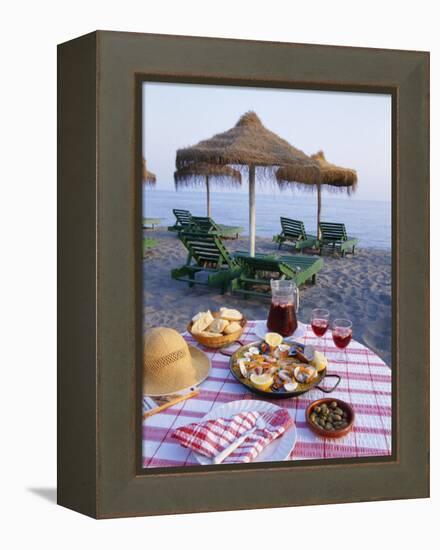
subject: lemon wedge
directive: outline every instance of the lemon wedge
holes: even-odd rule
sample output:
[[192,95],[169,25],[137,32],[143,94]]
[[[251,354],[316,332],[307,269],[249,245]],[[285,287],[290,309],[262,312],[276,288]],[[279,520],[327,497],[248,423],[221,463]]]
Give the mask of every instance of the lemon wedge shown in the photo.
[[318,351],[315,351],[314,356],[314,360],[313,358],[312,364],[317,370],[319,372],[326,368],[328,365],[328,361],[324,354]]
[[273,382],[273,378],[272,376],[268,374],[264,374],[258,375],[254,373],[249,377],[251,382],[256,388],[260,390],[265,391],[269,389]]
[[273,332],[267,332],[265,336],[265,341],[268,345],[272,347],[276,347],[282,344],[283,340],[283,338],[280,334]]

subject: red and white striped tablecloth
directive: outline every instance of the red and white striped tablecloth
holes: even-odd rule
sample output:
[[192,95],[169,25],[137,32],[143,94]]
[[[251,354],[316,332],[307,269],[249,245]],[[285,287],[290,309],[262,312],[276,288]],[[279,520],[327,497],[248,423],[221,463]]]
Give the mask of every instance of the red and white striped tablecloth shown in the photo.
[[[295,398],[268,400],[279,406],[287,408],[295,422],[297,430],[297,441],[289,460],[382,456],[391,455],[391,425],[392,403],[391,370],[376,354],[358,342],[353,340],[343,354],[333,345],[330,330],[315,347],[324,352],[329,362],[327,372],[341,375],[342,379],[336,390],[329,395],[316,389]],[[200,385],[200,392],[198,396],[182,402],[144,420],[143,425],[143,467],[177,467],[199,465],[192,453],[178,444],[171,436],[174,430],[180,426],[200,420],[204,415],[220,404],[242,399],[261,399],[236,380],[229,371],[229,358],[216,351],[198,345],[189,334],[184,333],[187,342],[198,346],[209,355],[212,365],[209,377]],[[355,410],[356,420],[353,430],[346,436],[340,439],[321,438],[309,429],[305,420],[305,410],[310,402],[328,395],[350,403]],[[257,339],[254,332],[255,322],[249,321],[241,341],[248,344]],[[315,345],[317,341],[309,325],[301,342]],[[332,386],[335,379],[330,378],[325,385]]]

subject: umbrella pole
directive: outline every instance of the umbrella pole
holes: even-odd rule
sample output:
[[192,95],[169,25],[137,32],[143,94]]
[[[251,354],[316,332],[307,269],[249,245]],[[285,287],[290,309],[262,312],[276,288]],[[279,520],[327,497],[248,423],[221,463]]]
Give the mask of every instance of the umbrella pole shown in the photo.
[[210,176],[205,176],[206,189],[207,197],[207,216],[210,217],[211,217],[210,198],[209,178],[209,177]]
[[319,228],[321,213],[321,185],[319,182],[317,185],[317,237],[319,240],[319,236],[320,228]]
[[255,165],[249,165],[249,231],[250,247],[249,252],[251,257],[255,257],[255,247],[256,225],[255,198]]

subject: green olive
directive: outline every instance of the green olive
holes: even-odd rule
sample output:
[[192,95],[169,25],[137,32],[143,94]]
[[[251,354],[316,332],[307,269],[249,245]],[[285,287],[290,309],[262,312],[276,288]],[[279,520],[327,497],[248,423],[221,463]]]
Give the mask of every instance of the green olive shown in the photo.
[[334,401],[330,403],[330,408],[335,409],[337,408],[337,403],[338,402]]
[[316,413],[320,413],[321,412],[321,408],[320,406],[316,406],[314,409],[315,414]]
[[343,414],[343,410],[338,407],[337,407],[334,412],[337,414],[342,416]]
[[338,414],[334,414],[333,416],[333,420],[336,421],[340,421],[342,420],[342,416]]
[[332,424],[328,422],[325,425],[325,429],[329,431],[334,429]]

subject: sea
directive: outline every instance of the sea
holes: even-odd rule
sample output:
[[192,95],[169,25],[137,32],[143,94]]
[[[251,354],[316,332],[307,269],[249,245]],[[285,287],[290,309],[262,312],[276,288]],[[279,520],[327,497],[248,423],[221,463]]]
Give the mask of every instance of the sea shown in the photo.
[[[345,223],[349,235],[359,239],[359,247],[391,250],[391,202],[364,200],[341,196],[322,196],[321,221]],[[316,195],[311,193],[299,195],[288,193],[269,194],[256,191],[256,227],[257,237],[271,237],[280,231],[280,215],[303,221],[307,232],[316,235]],[[180,191],[153,189],[143,190],[143,217],[162,218],[161,225],[171,225],[176,221],[171,209],[176,208],[189,210],[193,215],[206,216],[206,192],[191,189]],[[211,195],[211,217],[218,223],[242,226],[245,230],[243,235],[248,235],[248,195],[242,192],[224,191],[213,191]]]

